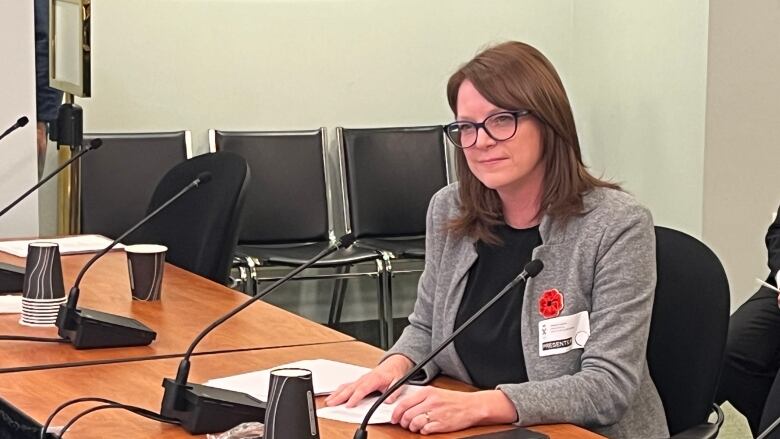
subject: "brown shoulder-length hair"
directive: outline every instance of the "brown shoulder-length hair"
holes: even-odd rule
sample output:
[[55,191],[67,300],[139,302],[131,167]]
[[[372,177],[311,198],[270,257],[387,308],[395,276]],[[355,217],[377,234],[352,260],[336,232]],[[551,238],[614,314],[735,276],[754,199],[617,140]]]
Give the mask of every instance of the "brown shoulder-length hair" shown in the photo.
[[[545,166],[540,215],[549,215],[555,220],[566,220],[582,212],[584,194],[596,187],[606,187],[620,189],[616,184],[601,180],[591,175],[583,163],[572,111],[562,83],[553,66],[542,53],[529,45],[519,42],[506,42],[485,50],[461,67],[450,77],[447,87],[448,102],[456,118],[458,93],[462,83],[467,80],[471,82],[480,94],[493,104],[507,110],[528,110],[540,123],[542,134],[542,158]],[[456,157],[461,207],[459,216],[451,222],[450,227],[456,233],[489,242],[498,242],[497,236],[491,231],[491,227],[504,221],[501,202],[496,191],[485,186],[473,175],[468,167],[463,150],[459,149]]]

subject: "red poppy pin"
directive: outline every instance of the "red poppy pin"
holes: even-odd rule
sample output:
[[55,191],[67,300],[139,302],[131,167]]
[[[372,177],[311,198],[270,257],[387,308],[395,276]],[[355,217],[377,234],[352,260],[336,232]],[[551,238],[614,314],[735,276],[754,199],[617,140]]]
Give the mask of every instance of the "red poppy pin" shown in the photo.
[[564,307],[564,299],[563,294],[556,289],[551,289],[543,292],[539,300],[539,313],[545,318],[558,317],[561,311]]

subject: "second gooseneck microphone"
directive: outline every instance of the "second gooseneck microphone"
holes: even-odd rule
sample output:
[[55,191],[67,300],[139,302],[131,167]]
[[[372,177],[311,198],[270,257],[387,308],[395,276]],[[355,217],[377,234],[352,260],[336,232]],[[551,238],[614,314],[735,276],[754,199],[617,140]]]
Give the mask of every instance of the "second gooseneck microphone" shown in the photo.
[[32,193],[39,188],[53,177],[58,174],[72,163],[80,158],[85,154],[100,147],[103,142],[101,139],[97,138],[91,141],[89,145],[87,145],[77,154],[65,162],[52,172],[41,180],[11,203],[0,211],[0,217],[10,210]]
[[[32,187],[0,211],[0,218],[13,208],[48,181],[72,163],[88,152],[99,148],[103,143],[101,139],[93,139],[90,144],[85,146],[81,151],[38,182]],[[4,263],[0,263],[0,293],[14,293],[22,290],[25,269]],[[19,120],[26,119],[26,117]]]
[[411,377],[420,370],[464,330],[468,327],[488,309],[504,296],[508,292],[522,282],[526,282],[528,278],[533,278],[541,272],[543,268],[543,264],[541,260],[535,259],[526,264],[522,272],[511,281],[492,299],[461,325],[446,339],[427,356],[392,385],[379,397],[367,412],[360,426],[356,431],[353,437],[355,439],[368,439],[367,426],[370,418],[377,409],[386,399],[403,385],[407,383]]
[[137,320],[93,310],[77,308],[80,291],[79,286],[82,279],[89,268],[101,257],[107,253],[123,239],[147,222],[172,203],[189,191],[211,180],[212,174],[208,172],[201,172],[195,179],[167,201],[154,210],[90,259],[79,273],[70,291],[67,303],[62,305],[59,310],[56,323],[60,337],[67,339],[78,349],[136,346],[149,345],[157,337],[155,332]]
[[212,330],[250,305],[263,297],[302,271],[338,249],[349,247],[356,240],[351,233],[343,236],[309,260],[226,314],[204,329],[193,341],[180,363],[175,380],[168,378],[163,380],[164,393],[160,412],[162,416],[180,421],[182,427],[191,434],[215,433],[227,430],[243,422],[260,421],[264,420],[266,404],[251,397],[244,393],[231,391],[188,382],[190,363],[189,359],[198,343]]

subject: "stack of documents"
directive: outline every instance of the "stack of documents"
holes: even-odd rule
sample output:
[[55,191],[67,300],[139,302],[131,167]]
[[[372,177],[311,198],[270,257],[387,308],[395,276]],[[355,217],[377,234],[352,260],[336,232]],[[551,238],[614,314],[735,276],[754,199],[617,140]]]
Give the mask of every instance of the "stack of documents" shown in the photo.
[[[355,408],[348,408],[343,405],[317,409],[317,415],[323,418],[351,423],[360,424],[370,408],[379,397],[365,398]],[[373,414],[368,424],[375,424],[390,423],[392,414],[394,410],[401,398],[390,404],[382,403]],[[402,389],[401,396],[410,394],[424,388],[424,386],[405,385]]]
[[0,295],[0,314],[6,314],[8,313],[17,314],[21,313],[22,303],[22,295]]
[[[312,374],[313,387],[315,395],[324,395],[332,393],[341,385],[355,381],[364,374],[370,371],[369,368],[323,359],[305,360],[282,365],[269,369],[241,374],[228,377],[210,380],[204,384],[213,387],[245,393],[261,401],[267,401],[270,376],[270,372],[275,369],[290,368],[298,368],[310,370]],[[365,398],[357,407],[347,409],[344,405],[318,409],[316,414],[320,417],[350,423],[360,423],[370,407],[377,398]],[[384,404],[373,414],[370,424],[389,423],[392,412],[397,404]],[[414,386],[406,386],[402,392],[406,393],[415,391],[422,387]]]
[[[92,253],[102,250],[110,244],[112,240],[100,235],[79,235],[60,238],[44,238],[29,240],[24,240],[6,241],[0,242],[0,251],[5,252],[18,257],[25,258],[27,255],[28,245],[33,242],[48,242],[58,244],[60,255],[86,253]],[[118,244],[115,249],[123,248],[123,244]]]
[[311,370],[313,378],[314,395],[324,395],[332,393],[339,385],[354,381],[364,374],[370,371],[370,369],[345,363],[322,359],[315,360],[305,360],[282,365],[269,369],[241,374],[228,377],[211,380],[205,383],[208,386],[245,393],[261,401],[267,401],[271,370],[286,368],[297,368]]

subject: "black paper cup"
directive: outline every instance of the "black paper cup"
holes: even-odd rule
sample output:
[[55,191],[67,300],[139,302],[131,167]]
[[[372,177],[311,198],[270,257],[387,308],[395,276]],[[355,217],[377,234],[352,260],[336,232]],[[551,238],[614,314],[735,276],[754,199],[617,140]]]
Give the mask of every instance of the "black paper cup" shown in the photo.
[[128,269],[133,300],[152,301],[161,300],[161,287],[164,269],[165,255],[167,247],[161,245],[149,244],[134,245],[126,246],[125,251],[127,255]]
[[29,244],[22,291],[22,310],[19,323],[36,326],[51,326],[55,323],[59,306],[66,301],[59,249],[57,243],[43,242],[34,242]]
[[318,439],[319,435],[311,371],[298,368],[285,368],[272,370],[270,376],[268,398],[264,428],[264,439]]
[[32,242],[28,247],[22,293],[22,298],[31,300],[52,301],[64,298],[65,294],[59,249],[57,243],[43,242]]

